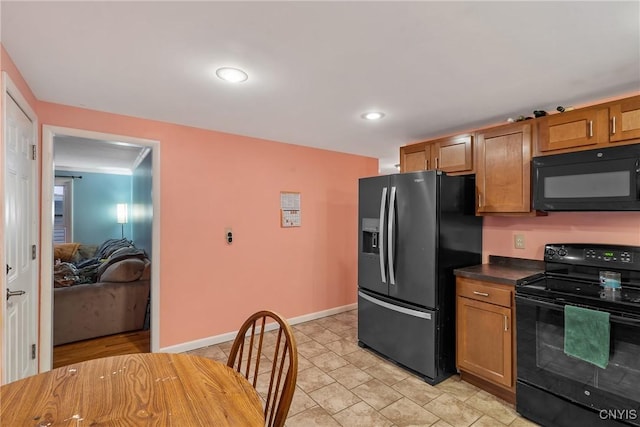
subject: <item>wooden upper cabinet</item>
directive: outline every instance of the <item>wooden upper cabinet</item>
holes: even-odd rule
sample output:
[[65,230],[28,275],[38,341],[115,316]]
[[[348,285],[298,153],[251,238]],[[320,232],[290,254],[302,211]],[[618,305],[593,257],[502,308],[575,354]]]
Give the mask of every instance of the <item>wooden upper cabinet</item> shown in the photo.
[[609,112],[611,124],[610,139],[611,142],[616,142],[636,139],[640,140],[640,96],[636,96],[616,103],[611,104]]
[[541,153],[566,149],[574,149],[580,147],[587,147],[608,142],[608,108],[594,108],[592,109],[581,109],[559,114],[556,114],[540,119],[538,126],[539,131],[538,146]]
[[534,156],[539,156],[594,149],[605,148],[611,144],[619,145],[640,143],[640,95],[628,98],[559,114],[554,114],[537,120],[538,126],[538,139],[534,152]]
[[431,146],[423,142],[421,143],[404,146],[400,148],[400,172],[409,172],[427,170],[432,168],[431,155]]
[[473,136],[469,134],[440,139],[431,142],[433,163],[436,169],[452,174],[456,174],[473,173]]
[[469,134],[466,134],[457,136],[437,139],[400,147],[400,171],[403,172],[438,169],[453,175],[468,174],[474,172],[473,151],[473,136]]
[[482,214],[500,213],[509,214],[529,214],[531,210],[530,166],[532,145],[532,124],[525,122],[519,122],[478,132],[476,136],[476,181],[477,213]]

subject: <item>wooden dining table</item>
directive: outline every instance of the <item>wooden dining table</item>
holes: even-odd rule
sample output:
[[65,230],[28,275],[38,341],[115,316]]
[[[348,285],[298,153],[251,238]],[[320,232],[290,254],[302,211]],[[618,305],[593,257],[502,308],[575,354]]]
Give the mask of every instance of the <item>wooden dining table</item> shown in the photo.
[[224,364],[207,358],[182,354],[156,353],[141,353],[97,359],[65,366],[4,385],[0,389],[0,425],[5,426],[180,426],[236,426],[241,427],[264,426],[265,422],[261,399],[252,385],[241,375]]

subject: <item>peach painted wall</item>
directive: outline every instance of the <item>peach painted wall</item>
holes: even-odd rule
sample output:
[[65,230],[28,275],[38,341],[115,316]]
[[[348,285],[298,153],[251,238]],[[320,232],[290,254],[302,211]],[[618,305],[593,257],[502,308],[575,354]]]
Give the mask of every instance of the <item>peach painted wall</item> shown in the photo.
[[[511,217],[484,217],[483,234],[483,259],[486,263],[489,255],[495,255],[542,260],[545,243],[600,243],[623,244],[640,246],[640,212],[551,212],[545,217],[529,217],[525,218]],[[514,249],[514,234],[523,234],[525,238],[525,249]]]
[[[377,160],[291,145],[36,101],[27,84],[2,47],[0,68],[7,71],[39,116],[40,123],[161,140],[161,212],[161,348],[235,330],[249,312],[262,307],[273,307],[289,318],[355,302],[356,278],[357,177],[377,174]],[[485,262],[489,254],[542,260],[543,245],[548,242],[590,242],[640,244],[640,213],[551,213],[546,217],[526,218],[504,217],[485,217],[483,255]],[[301,191],[303,227],[295,229],[281,229],[278,224],[278,195],[281,190]],[[513,235],[517,233],[525,234],[526,250],[513,249]],[[235,238],[232,246],[224,244],[223,231],[226,226],[233,226]]]
[[37,113],[37,100],[26,82],[2,44],[0,44],[0,70],[7,72],[13,82],[18,88],[22,95],[29,104],[32,109]]
[[[159,140],[161,161],[161,246],[160,263],[161,279],[160,302],[160,346],[165,347],[236,330],[249,313],[262,308],[273,308],[289,318],[356,303],[357,273],[357,178],[377,174],[378,164],[376,159],[281,143],[41,102],[39,108],[41,123]],[[280,228],[280,190],[301,192],[302,228]],[[224,227],[233,227],[234,243],[228,246],[224,239]]]

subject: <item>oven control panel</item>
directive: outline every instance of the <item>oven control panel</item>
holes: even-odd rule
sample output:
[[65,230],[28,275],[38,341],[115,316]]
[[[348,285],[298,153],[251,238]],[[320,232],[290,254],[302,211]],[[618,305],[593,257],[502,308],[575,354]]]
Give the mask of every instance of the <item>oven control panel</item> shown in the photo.
[[585,249],[584,254],[585,259],[590,259],[599,260],[607,262],[621,262],[632,263],[632,254],[627,251],[620,251],[604,249]]
[[546,244],[544,257],[545,261],[571,264],[588,265],[612,265],[623,266],[628,269],[636,269],[640,264],[640,247],[598,244]]

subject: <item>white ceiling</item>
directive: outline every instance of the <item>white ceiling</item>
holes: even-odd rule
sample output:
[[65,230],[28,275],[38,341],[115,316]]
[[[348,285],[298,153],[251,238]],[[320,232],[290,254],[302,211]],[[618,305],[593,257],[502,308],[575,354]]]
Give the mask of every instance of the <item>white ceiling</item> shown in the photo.
[[107,141],[69,136],[54,136],[54,164],[55,170],[88,172],[130,175],[150,151],[148,148],[117,141]]
[[[534,109],[554,110],[557,105],[573,105],[640,90],[640,1],[434,2],[294,1],[278,2],[166,2],[107,2],[1,1],[1,41],[39,100],[47,101],[279,141],[377,157],[383,172],[394,171],[400,145],[445,134],[504,121],[509,117],[532,115]],[[237,66],[248,72],[250,80],[234,86],[213,76],[219,66]],[[387,116],[379,122],[364,122],[359,115],[368,110],[383,110]]]

